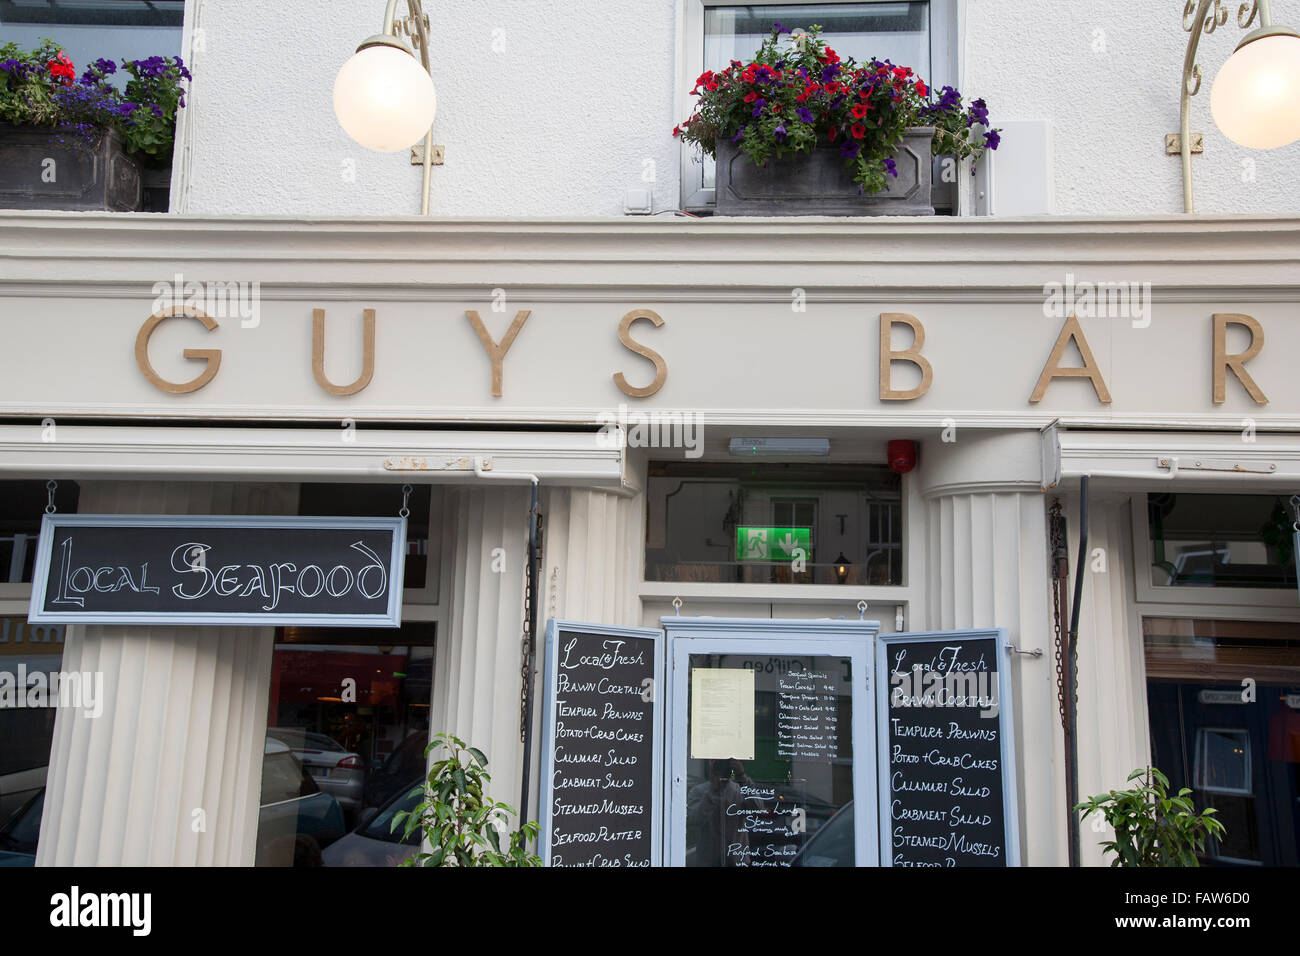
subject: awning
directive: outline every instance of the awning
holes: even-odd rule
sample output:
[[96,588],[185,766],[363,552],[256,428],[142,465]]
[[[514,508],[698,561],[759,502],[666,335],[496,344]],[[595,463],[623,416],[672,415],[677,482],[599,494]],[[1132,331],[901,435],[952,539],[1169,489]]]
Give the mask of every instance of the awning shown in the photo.
[[622,488],[625,473],[623,452],[615,438],[596,431],[385,430],[360,427],[309,428],[38,424],[0,426],[0,476],[7,478],[82,478],[311,481],[395,481],[456,483],[477,481],[473,465],[477,458],[484,473],[531,473],[547,483]]
[[1073,428],[1056,423],[1042,431],[1043,490],[1053,489],[1064,481],[1086,475],[1098,479],[1127,479],[1134,483],[1200,485],[1230,484],[1235,492],[1287,490],[1300,492],[1300,433],[1257,432],[1245,422],[1240,431],[1152,431]]

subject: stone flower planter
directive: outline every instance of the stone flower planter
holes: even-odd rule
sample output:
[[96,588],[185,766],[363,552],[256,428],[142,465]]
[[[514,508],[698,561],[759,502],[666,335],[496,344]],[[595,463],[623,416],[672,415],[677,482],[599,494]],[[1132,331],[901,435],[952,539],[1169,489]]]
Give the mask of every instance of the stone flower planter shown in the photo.
[[0,207],[23,209],[134,211],[143,208],[144,195],[139,163],[125,153],[120,135],[115,131],[106,131],[87,145],[71,134],[60,134],[51,129],[0,124]]
[[920,127],[907,130],[895,156],[898,178],[890,178],[886,188],[874,196],[860,192],[837,146],[818,147],[812,153],[771,160],[763,167],[755,166],[740,149],[723,139],[716,142],[716,214],[734,216],[786,216],[809,215],[856,216],[933,216],[935,212],[931,197],[933,127]]

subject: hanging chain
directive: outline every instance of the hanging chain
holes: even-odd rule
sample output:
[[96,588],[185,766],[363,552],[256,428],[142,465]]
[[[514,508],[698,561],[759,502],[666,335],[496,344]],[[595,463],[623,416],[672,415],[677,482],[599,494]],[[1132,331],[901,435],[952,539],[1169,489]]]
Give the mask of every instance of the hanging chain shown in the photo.
[[403,485],[402,490],[402,505],[399,511],[399,517],[404,518],[408,518],[410,514],[409,504],[409,500],[412,490],[412,485],[408,483]]
[[1068,727],[1068,713],[1065,668],[1065,656],[1063,620],[1064,612],[1062,597],[1063,589],[1068,578],[1068,552],[1065,539],[1065,524],[1060,500],[1055,498],[1049,509],[1049,524],[1053,610],[1053,624],[1058,706],[1059,714],[1063,728]]
[[46,484],[47,494],[47,504],[45,510],[46,515],[52,515],[56,513],[57,509],[55,501],[55,495],[57,488],[57,481],[52,480],[48,480]]
[[1300,495],[1293,495],[1289,500],[1295,514],[1295,518],[1293,526],[1295,531],[1300,532]]
[[543,551],[542,540],[542,513],[538,511],[536,517],[536,545],[531,564],[525,563],[525,584],[523,614],[523,636],[521,641],[520,730],[520,741],[524,743],[528,710],[529,687],[532,681],[532,668],[534,637],[532,630],[532,617],[531,610],[536,597],[533,592],[533,574],[529,572],[529,567],[536,567],[540,563]]

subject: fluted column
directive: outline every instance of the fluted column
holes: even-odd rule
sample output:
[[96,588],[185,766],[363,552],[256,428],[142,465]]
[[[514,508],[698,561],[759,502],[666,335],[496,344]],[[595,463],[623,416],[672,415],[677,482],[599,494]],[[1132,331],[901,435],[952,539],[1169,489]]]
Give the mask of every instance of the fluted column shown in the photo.
[[[99,717],[88,718],[74,708],[57,711],[37,861],[40,866],[195,865],[252,865],[254,856],[273,642],[272,627],[68,626],[62,669],[103,673],[104,708]],[[79,510],[84,513],[232,514],[295,514],[297,486],[191,482],[95,482],[82,485]]]
[[919,478],[926,503],[925,524],[927,630],[1005,627],[1012,642],[1023,649],[1041,648],[1045,654],[1039,658],[1016,655],[1010,666],[1015,710],[1017,788],[1020,806],[1022,862],[1028,865],[1055,865],[1065,862],[1063,750],[1056,700],[1045,501],[1041,491],[1037,432],[973,433],[968,429],[956,443],[930,442],[923,448]]
[[[1080,799],[1115,788],[1131,786],[1124,781],[1132,770],[1146,766],[1150,759],[1149,720],[1146,707],[1142,634],[1133,591],[1131,510],[1127,494],[1090,494],[1088,557],[1085,565],[1078,644],[1078,751]],[[1082,825],[1080,843],[1082,865],[1108,865],[1099,843],[1110,834],[1093,830],[1091,819]],[[1068,521],[1072,576],[1078,547],[1078,497],[1062,498]]]
[[545,598],[545,616],[610,625],[637,625],[641,618],[637,583],[642,567],[644,550],[640,498],[608,491],[577,488],[548,489],[543,500],[546,519],[545,552],[542,588]]
[[[528,487],[483,485],[450,489],[451,501],[451,619],[448,627],[437,636],[430,733],[450,732],[487,754],[494,797],[518,808],[521,779],[520,707],[523,619],[523,592],[526,568],[529,497]],[[539,632],[545,623],[539,606]]]

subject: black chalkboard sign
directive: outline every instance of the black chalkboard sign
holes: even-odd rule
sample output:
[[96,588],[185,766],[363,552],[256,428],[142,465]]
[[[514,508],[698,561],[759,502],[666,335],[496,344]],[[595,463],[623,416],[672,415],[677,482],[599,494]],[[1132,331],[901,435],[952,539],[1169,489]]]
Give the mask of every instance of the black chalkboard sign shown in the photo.
[[639,867],[659,865],[661,835],[662,713],[659,703],[663,668],[661,631],[638,628],[618,628],[551,620],[547,628],[543,747],[539,814],[541,855],[546,866]]
[[1007,638],[1000,629],[880,636],[877,647],[878,742],[881,860],[884,866],[1003,866],[1019,864],[1012,709],[1009,687]]
[[53,515],[43,518],[29,617],[32,622],[155,624],[399,626],[406,532],[404,518],[87,515]]

